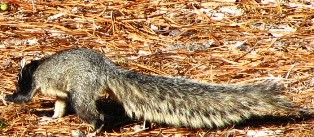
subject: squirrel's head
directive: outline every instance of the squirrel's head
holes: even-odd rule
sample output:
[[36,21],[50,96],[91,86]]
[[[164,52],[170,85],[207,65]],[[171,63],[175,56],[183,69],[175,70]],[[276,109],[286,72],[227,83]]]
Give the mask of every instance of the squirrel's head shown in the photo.
[[26,65],[22,65],[24,63],[21,63],[21,69],[20,73],[19,73],[16,87],[17,87],[15,92],[11,95],[6,95],[5,100],[8,101],[12,102],[17,103],[29,102],[33,94],[33,93],[30,92],[36,92],[31,89],[35,86],[34,80],[34,76],[33,75],[36,70],[40,64],[40,60],[35,60]]

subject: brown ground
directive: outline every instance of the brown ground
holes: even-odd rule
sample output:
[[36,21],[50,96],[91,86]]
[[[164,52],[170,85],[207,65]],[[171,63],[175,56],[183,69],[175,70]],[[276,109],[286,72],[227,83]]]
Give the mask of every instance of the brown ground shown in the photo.
[[[158,1],[140,0],[124,1],[120,0],[114,1],[107,0],[91,1],[87,0],[83,1],[76,0],[68,1],[30,1],[8,0],[11,9],[0,12],[0,83],[1,97],[14,91],[16,78],[19,68],[20,60],[24,58],[28,60],[42,57],[58,51],[75,47],[88,47],[102,52],[122,67],[146,73],[173,76],[183,76],[211,83],[250,83],[260,81],[270,77],[280,79],[286,88],[285,92],[293,102],[309,110],[314,110],[314,94],[313,90],[314,80],[314,3],[310,0],[288,0],[278,3],[258,3],[254,1],[244,0],[236,3],[232,0],[223,0],[227,2],[191,2],[187,0],[171,1],[162,0]],[[74,113],[52,122],[38,122],[42,116],[52,116],[53,98],[37,95],[32,102],[22,105],[10,104],[6,105],[0,100],[0,136],[70,136],[72,131],[77,129],[87,132],[91,131],[89,125],[82,123]],[[197,136],[240,136],[251,135],[255,132],[273,134],[280,136],[314,136],[314,117],[291,118],[281,120],[274,118],[252,120],[243,125],[223,129],[199,130],[192,130],[151,124],[153,128],[135,134],[131,128],[142,123],[122,124],[119,128],[105,132],[99,135],[141,135],[178,136],[184,135]],[[233,7],[233,10],[225,11]]]

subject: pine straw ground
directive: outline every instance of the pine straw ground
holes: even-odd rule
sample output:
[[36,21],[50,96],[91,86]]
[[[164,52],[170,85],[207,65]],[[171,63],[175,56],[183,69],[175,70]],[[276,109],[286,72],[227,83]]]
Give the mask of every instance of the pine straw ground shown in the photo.
[[[10,10],[1,11],[0,22],[0,62],[1,98],[14,91],[20,60],[24,58],[30,60],[54,53],[58,51],[75,47],[88,47],[102,52],[115,62],[122,67],[144,73],[171,76],[181,76],[211,83],[252,83],[267,79],[278,79],[286,87],[284,93],[295,103],[309,110],[314,110],[314,94],[313,90],[314,80],[314,2],[310,0],[276,0],[272,2],[266,1],[260,3],[249,0],[245,0],[237,2],[233,0],[202,2],[183,0],[174,1],[160,0],[151,1],[147,0],[140,1],[106,0],[95,1],[91,0],[54,1],[8,0]],[[44,116],[52,116],[53,98],[40,95],[36,95],[32,102],[23,105],[5,104],[0,100],[0,136],[71,136],[71,132],[78,129],[87,132],[91,131],[90,125],[84,124],[74,113],[50,122],[39,122],[40,118]],[[196,136],[237,136],[260,135],[293,136],[314,136],[314,117],[310,117],[284,120],[273,119],[269,120],[262,119],[253,120],[239,126],[207,130],[192,130],[184,128],[177,128],[151,123],[151,129],[135,133],[132,127],[142,124],[140,121],[122,125],[117,128],[103,132],[99,135],[119,136],[124,135],[134,135],[179,136],[183,135]]]

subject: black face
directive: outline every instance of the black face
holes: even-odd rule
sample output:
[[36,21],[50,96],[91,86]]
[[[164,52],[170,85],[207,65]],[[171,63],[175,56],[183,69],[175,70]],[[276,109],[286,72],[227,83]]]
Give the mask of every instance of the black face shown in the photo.
[[23,67],[18,76],[17,86],[17,90],[11,95],[6,95],[4,100],[12,102],[17,103],[29,102],[31,100],[33,93],[31,92],[35,92],[33,89],[35,85],[33,82],[33,74],[38,67],[39,65],[39,61],[32,61],[32,62]]

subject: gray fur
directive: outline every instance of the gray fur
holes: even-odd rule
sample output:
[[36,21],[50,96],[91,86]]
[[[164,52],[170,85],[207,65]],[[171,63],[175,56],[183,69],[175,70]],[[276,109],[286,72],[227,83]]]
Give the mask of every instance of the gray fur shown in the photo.
[[[294,106],[286,100],[284,96],[280,95],[281,88],[274,83],[270,82],[246,85],[223,85],[202,83],[186,79],[160,76],[153,76],[126,70],[117,66],[106,57],[99,53],[89,49],[79,48],[60,52],[29,64],[24,67],[21,72],[17,91],[12,95],[7,95],[5,100],[16,102],[28,102],[38,90],[46,95],[57,96],[54,118],[61,117],[67,104],[70,103],[80,118],[93,125],[96,129],[100,129],[105,118],[98,111],[95,103],[101,93],[107,93],[114,99],[121,103],[130,117],[137,119],[144,119],[151,122],[164,123],[171,125],[195,128],[205,128],[222,127],[240,122],[255,116],[276,115],[287,115],[296,110]],[[30,78],[32,82],[28,82]]]

